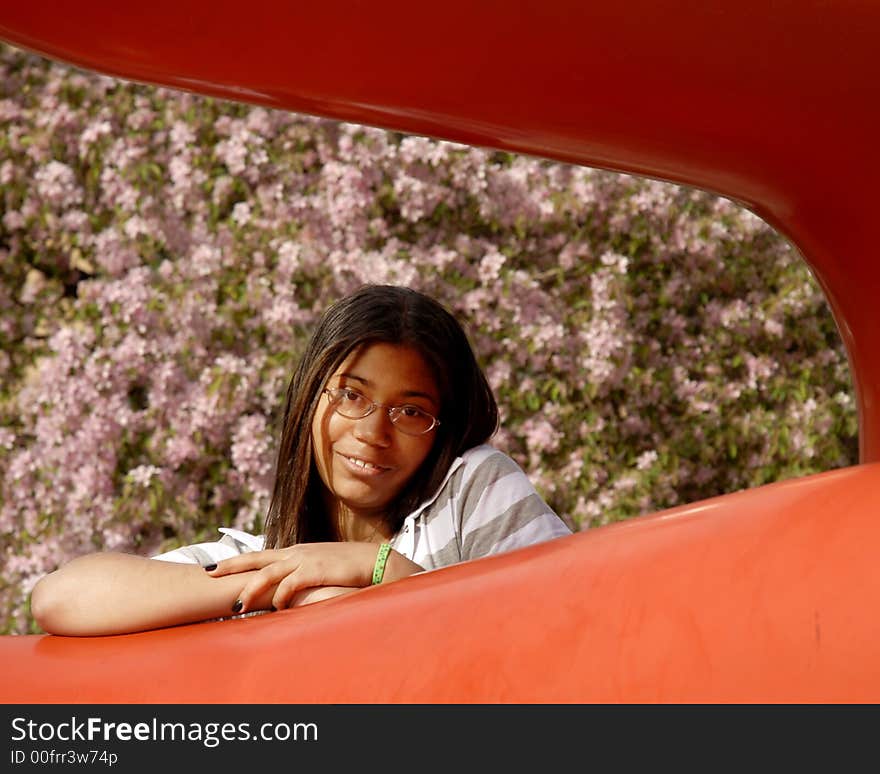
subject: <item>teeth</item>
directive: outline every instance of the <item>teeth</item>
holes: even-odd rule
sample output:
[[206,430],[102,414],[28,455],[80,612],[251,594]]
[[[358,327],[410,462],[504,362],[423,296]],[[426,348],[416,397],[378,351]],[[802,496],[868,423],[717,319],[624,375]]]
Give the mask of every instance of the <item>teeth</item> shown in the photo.
[[348,460],[354,464],[364,469],[381,470],[381,468],[371,463],[366,462],[362,460],[351,457],[347,457]]

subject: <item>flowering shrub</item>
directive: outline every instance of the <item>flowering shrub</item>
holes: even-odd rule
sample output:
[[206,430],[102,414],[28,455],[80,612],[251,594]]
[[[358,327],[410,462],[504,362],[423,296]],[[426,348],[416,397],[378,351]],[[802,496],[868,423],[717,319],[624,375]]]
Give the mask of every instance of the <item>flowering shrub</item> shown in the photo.
[[312,324],[329,303],[366,281],[406,284],[434,295],[464,321],[501,404],[502,428],[494,441],[520,461],[552,506],[575,528],[584,528],[739,489],[856,462],[856,420],[846,359],[821,293],[793,248],[758,218],[718,197],[673,185],[129,84],[72,70],[7,47],[0,54],[0,481],[3,568],[0,586],[0,619],[6,633],[33,630],[26,599],[37,578],[78,554],[100,549],[152,553],[213,536],[219,524],[260,531],[271,487],[275,429],[286,382]]

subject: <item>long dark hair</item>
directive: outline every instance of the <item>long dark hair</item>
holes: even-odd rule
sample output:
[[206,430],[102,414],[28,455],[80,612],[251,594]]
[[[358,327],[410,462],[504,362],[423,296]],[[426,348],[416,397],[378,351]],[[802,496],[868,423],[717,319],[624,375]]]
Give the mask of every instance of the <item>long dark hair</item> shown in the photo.
[[314,464],[311,432],[312,422],[327,379],[355,348],[379,342],[409,346],[418,351],[432,370],[440,395],[440,422],[431,452],[390,507],[385,522],[394,533],[400,529],[404,518],[437,490],[454,459],[466,450],[489,440],[498,425],[498,410],[492,391],[475,357],[464,330],[450,312],[432,298],[409,288],[386,285],[366,285],[330,306],[319,321],[294,372],[287,393],[277,460],[274,487],[266,522],[266,548],[278,548],[297,543],[340,540],[336,527],[326,515],[321,496],[321,481]]

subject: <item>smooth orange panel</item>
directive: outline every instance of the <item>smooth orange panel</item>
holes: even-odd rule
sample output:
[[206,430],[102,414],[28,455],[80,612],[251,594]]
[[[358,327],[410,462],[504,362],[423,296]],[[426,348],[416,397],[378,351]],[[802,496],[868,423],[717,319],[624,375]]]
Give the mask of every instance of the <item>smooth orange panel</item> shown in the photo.
[[[2,702],[266,703],[477,702],[874,702],[880,700],[880,621],[868,612],[880,595],[875,549],[880,539],[880,465],[864,465],[738,493],[576,535],[509,554],[450,567],[305,608],[247,619],[200,624],[116,637],[77,638],[29,636],[0,638],[0,656],[20,667],[10,671],[0,688]],[[214,679],[221,663],[225,679]]]

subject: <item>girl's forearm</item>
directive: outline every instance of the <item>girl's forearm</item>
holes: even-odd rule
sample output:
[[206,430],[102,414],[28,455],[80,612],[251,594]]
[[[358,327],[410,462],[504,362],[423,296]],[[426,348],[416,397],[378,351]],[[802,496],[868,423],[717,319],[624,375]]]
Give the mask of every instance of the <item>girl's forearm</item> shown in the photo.
[[[232,615],[232,607],[251,575],[247,572],[216,578],[209,576],[200,566],[153,560],[128,554],[100,553],[77,558],[40,580],[34,588],[31,598],[31,611],[36,621],[46,632],[72,636],[120,634],[176,625]],[[250,610],[268,608],[273,589],[264,594]]]
[[[31,597],[31,611],[38,625],[47,633],[72,636],[90,636],[128,633],[201,621],[234,615],[233,605],[257,570],[243,570],[228,575],[212,576],[198,565],[161,561],[120,553],[96,553],[77,558],[41,579],[34,588]],[[385,583],[422,571],[421,567],[393,550],[389,556],[384,579]],[[354,590],[327,586],[301,589],[291,606],[308,604]],[[246,606],[248,611],[270,608],[277,584],[265,589]]]

